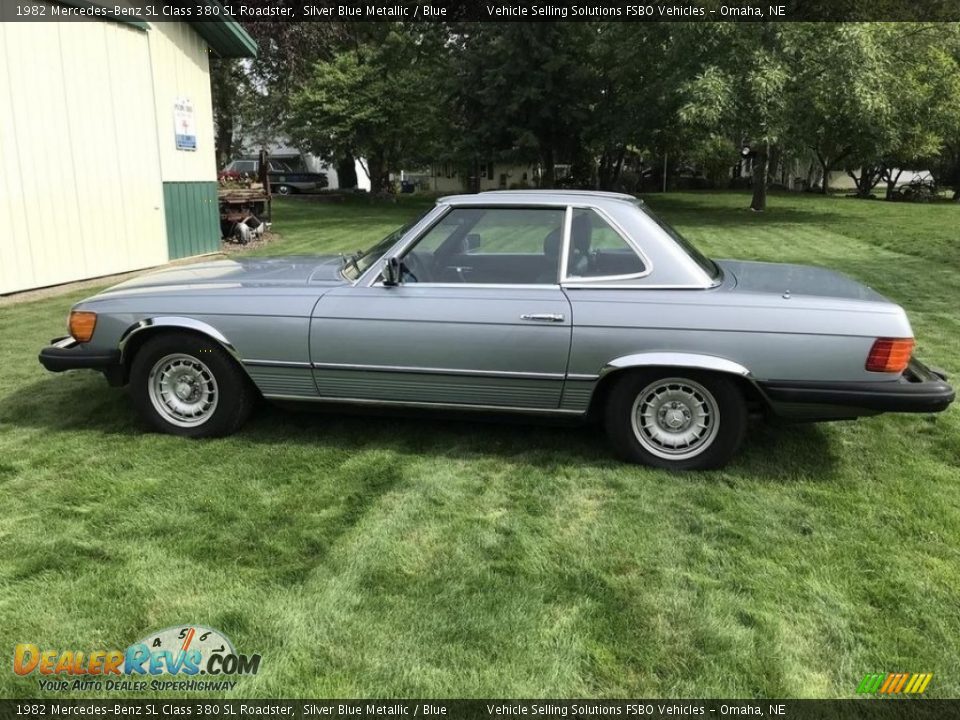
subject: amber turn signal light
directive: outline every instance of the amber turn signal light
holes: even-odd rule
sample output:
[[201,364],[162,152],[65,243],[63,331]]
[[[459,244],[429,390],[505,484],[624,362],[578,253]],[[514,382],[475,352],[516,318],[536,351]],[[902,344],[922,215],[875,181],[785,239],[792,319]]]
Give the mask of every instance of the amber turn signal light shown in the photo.
[[868,371],[897,373],[904,372],[910,360],[915,343],[912,338],[880,338],[875,341],[868,355],[865,366]]
[[97,316],[95,312],[79,311],[72,311],[69,316],[68,329],[71,336],[76,340],[81,343],[90,341],[93,335],[96,326]]

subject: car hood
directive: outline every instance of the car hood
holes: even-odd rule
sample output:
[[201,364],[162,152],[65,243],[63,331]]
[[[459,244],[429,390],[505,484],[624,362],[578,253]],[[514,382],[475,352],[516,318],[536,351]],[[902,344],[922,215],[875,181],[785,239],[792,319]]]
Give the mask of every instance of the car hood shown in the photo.
[[105,293],[156,291],[183,289],[197,290],[205,288],[216,289],[244,287],[258,288],[299,287],[340,284],[345,282],[339,272],[341,261],[339,256],[288,256],[284,257],[228,259],[197,263],[170,267],[126,281],[108,289]]
[[734,292],[757,293],[782,295],[819,297],[890,303],[887,299],[872,289],[843,274],[820,267],[792,264],[727,260],[716,261],[725,272],[733,275],[736,281]]

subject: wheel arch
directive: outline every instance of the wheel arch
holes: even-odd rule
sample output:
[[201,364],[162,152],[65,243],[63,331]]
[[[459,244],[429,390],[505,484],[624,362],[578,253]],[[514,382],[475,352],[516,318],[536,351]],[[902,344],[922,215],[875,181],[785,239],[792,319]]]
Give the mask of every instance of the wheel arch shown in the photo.
[[208,323],[190,317],[174,316],[156,316],[138,321],[125,330],[118,344],[121,355],[121,364],[124,370],[124,381],[128,378],[132,361],[136,354],[146,341],[161,334],[175,332],[192,334],[217,342],[241,369],[248,380],[252,380],[236,349],[223,333]]
[[705,354],[681,352],[652,352],[627,355],[612,360],[603,367],[591,397],[588,413],[593,417],[604,408],[611,390],[618,380],[627,374],[640,371],[665,370],[684,370],[702,372],[724,376],[732,379],[741,390],[749,408],[766,412],[769,408],[769,403],[764,393],[757,384],[748,368],[737,362],[724,358]]

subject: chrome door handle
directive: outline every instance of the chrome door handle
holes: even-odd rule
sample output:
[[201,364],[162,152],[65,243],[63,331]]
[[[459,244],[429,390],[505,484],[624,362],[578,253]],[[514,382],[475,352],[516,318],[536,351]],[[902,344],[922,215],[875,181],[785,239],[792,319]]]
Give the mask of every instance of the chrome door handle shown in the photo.
[[521,320],[537,322],[563,322],[564,318],[564,314],[552,313],[541,313],[539,314],[521,314],[520,318]]

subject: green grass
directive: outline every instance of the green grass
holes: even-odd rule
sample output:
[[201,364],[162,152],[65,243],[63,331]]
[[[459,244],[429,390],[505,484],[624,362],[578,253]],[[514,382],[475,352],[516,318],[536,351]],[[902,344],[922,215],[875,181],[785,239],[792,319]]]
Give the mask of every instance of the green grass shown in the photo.
[[[239,436],[197,443],[143,432],[124,396],[92,374],[47,375],[34,360],[39,346],[62,331],[65,311],[88,291],[0,309],[0,652],[12,654],[15,641],[65,649],[122,648],[155,629],[183,623],[204,623],[225,631],[240,651],[262,653],[261,674],[241,680],[232,696],[501,696],[694,697],[727,696],[850,697],[865,672],[934,672],[927,696],[960,696],[960,613],[960,410],[936,416],[888,416],[820,426],[757,427],[734,464],[720,473],[673,475],[612,461],[599,430],[397,417],[339,417],[262,408]],[[651,196],[650,203],[711,255],[808,262],[837,268],[873,285],[908,308],[924,358],[960,374],[960,207],[899,205],[807,196],[773,196],[766,214],[746,212],[747,196],[733,193]],[[276,203],[275,226],[282,238],[264,253],[351,251],[370,244],[429,205],[415,200],[387,206],[356,201],[340,205],[291,200]],[[0,671],[0,697],[38,696],[37,677],[19,678]]]

